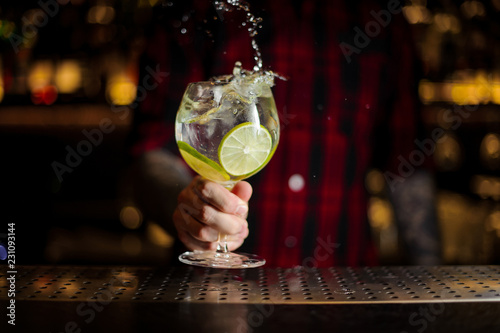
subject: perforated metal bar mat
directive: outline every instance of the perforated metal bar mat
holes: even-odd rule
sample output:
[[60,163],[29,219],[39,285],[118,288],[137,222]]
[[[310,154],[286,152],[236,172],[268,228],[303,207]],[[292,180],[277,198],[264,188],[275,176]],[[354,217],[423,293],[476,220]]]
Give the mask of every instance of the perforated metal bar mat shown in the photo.
[[[188,266],[163,268],[125,267],[80,267],[58,266],[26,267],[17,267],[16,282],[16,300],[62,301],[82,301],[103,300],[115,302],[162,302],[181,303],[185,302],[206,303],[243,303],[252,304],[269,302],[275,304],[383,303],[444,302],[471,302],[500,301],[500,266],[377,267],[371,268],[339,268],[309,269],[302,267],[282,269],[270,269],[266,268],[233,270],[207,269]],[[0,299],[6,299],[10,285],[5,265],[0,272]]]

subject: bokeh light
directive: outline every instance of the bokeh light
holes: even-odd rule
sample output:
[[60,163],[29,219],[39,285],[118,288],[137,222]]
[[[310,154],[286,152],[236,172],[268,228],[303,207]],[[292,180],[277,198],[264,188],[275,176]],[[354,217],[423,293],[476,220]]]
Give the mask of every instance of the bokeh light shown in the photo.
[[7,257],[8,253],[6,247],[2,244],[0,244],[0,260],[5,260]]
[[91,7],[88,12],[87,19],[88,23],[97,24],[108,24],[112,22],[115,16],[115,12],[114,8],[110,6],[101,5],[97,5],[92,7]]
[[367,174],[365,180],[365,185],[369,193],[374,195],[379,194],[380,194],[384,191],[385,187],[385,180],[383,175],[381,171],[377,169],[371,169]]
[[464,1],[460,8],[462,12],[466,17],[471,18],[477,16],[481,17],[485,15],[486,12],[483,3],[482,3],[478,1]]
[[434,159],[436,163],[440,170],[445,171],[453,171],[458,169],[461,165],[463,157],[462,149],[458,141],[458,139],[453,133],[449,132],[444,134],[441,141],[436,144],[436,149],[434,155]]
[[492,104],[500,105],[500,80],[498,75],[492,75],[484,70],[468,70],[464,71],[456,71],[451,75],[452,79],[441,82],[434,82],[424,79],[419,82],[419,94],[421,101],[425,104],[430,104],[436,102],[444,102],[462,105],[467,105]]
[[460,24],[460,23],[457,17],[451,14],[443,13],[437,13],[434,17],[434,23],[438,32],[445,33],[449,32],[454,33],[459,33],[461,29]]
[[423,5],[414,3],[413,5],[403,7],[403,13],[407,21],[411,24],[428,24],[432,22],[432,15],[430,11]]
[[6,20],[0,20],[0,38],[7,39],[9,38],[14,31],[16,26],[15,25],[14,23]]
[[496,232],[497,237],[500,237],[500,211],[496,211],[492,212],[488,217],[486,223],[486,230],[488,231],[492,231]]
[[483,139],[480,146],[480,157],[483,164],[490,169],[496,169],[500,168],[500,135],[497,133],[488,133]]
[[154,244],[165,248],[173,246],[174,238],[165,231],[161,226],[154,222],[149,222],[146,231],[148,239]]
[[81,69],[79,63],[73,60],[65,60],[60,63],[57,67],[55,75],[55,83],[57,87],[59,92],[65,94],[73,93],[81,87],[82,77]]
[[122,74],[113,76],[108,82],[106,93],[107,98],[109,103],[115,105],[127,105],[131,104],[134,100],[136,96],[136,91],[137,87],[126,75]]
[[387,229],[394,221],[394,217],[392,207],[388,201],[377,197],[372,197],[369,201],[368,215],[371,226],[376,229],[381,230]]
[[139,209],[133,206],[126,206],[121,209],[120,214],[120,220],[123,226],[127,228],[132,230],[137,229],[142,225],[143,219],[142,214]]
[[47,86],[37,87],[39,88],[34,88],[31,93],[31,98],[32,102],[36,105],[50,105],[54,103],[57,99],[58,93],[57,88],[53,85],[45,85]]
[[51,84],[53,78],[54,72],[54,67],[52,62],[47,60],[41,60],[33,63],[28,75],[28,88],[32,91],[35,89],[41,88]]

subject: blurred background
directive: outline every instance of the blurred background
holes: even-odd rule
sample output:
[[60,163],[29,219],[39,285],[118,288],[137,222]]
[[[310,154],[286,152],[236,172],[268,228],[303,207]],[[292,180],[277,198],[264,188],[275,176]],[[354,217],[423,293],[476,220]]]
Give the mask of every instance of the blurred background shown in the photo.
[[[145,44],[144,31],[159,0],[70,0],[18,1],[0,7],[0,219],[3,225],[15,221],[16,229],[18,264],[53,263],[112,263],[147,264],[164,263],[169,257],[173,239],[154,221],[145,221],[131,199],[127,179],[125,142],[132,118],[124,109],[134,101],[138,79],[138,60]],[[440,128],[446,136],[436,144],[436,150],[430,155],[436,167],[436,210],[442,237],[442,259],[445,264],[500,264],[500,0],[468,1],[443,0],[435,1],[406,1],[402,12],[413,29],[416,46],[423,63],[424,77],[418,85],[427,133]],[[374,169],[367,173],[366,186],[370,195],[369,218],[384,264],[405,264],[401,255],[402,237],[395,221],[394,211],[381,170]]]

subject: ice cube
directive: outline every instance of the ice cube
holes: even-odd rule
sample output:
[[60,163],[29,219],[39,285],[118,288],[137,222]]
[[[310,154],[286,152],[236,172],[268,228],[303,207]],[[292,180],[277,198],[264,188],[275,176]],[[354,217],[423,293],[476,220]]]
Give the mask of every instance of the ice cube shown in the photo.
[[234,116],[246,109],[250,103],[241,96],[241,95],[234,91],[227,92],[222,98],[221,105],[221,113],[225,116],[232,117],[227,112],[231,112]]
[[220,102],[222,97],[224,93],[224,86],[214,86],[213,89],[213,99],[216,104],[216,105],[220,105]]

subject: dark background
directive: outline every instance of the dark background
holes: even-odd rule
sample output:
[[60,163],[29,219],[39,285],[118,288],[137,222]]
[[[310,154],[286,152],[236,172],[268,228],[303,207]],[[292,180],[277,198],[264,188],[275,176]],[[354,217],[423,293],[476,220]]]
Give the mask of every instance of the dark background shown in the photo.
[[[178,10],[176,3],[151,0],[108,1],[86,0],[45,1],[18,1],[0,5],[0,219],[3,233],[9,223],[16,222],[17,264],[57,263],[160,263],[168,261],[171,237],[159,231],[156,221],[144,221],[130,199],[126,142],[132,117],[120,118],[111,105],[130,103],[133,99],[128,89],[138,83],[138,60],[145,43],[145,33],[156,5]],[[412,27],[417,50],[422,61],[425,79],[420,84],[425,126],[429,133],[437,127],[446,130],[447,138],[431,156],[436,166],[437,212],[443,238],[443,262],[451,264],[500,263],[500,106],[500,1],[444,1],[407,1],[403,13]],[[406,263],[400,256],[401,241],[379,170],[373,170],[367,180],[367,189],[371,194],[369,217],[382,254],[382,264]],[[54,161],[64,163],[70,146],[74,149],[86,138],[82,131],[96,129],[104,118],[109,118],[116,127],[111,133],[104,133],[101,144],[91,146],[91,152],[59,180],[53,168]],[[458,127],[442,119],[447,110],[463,109],[470,105],[474,111]],[[189,19],[190,11],[180,13],[179,29],[182,29],[182,17]],[[53,5],[44,8],[40,3]]]

